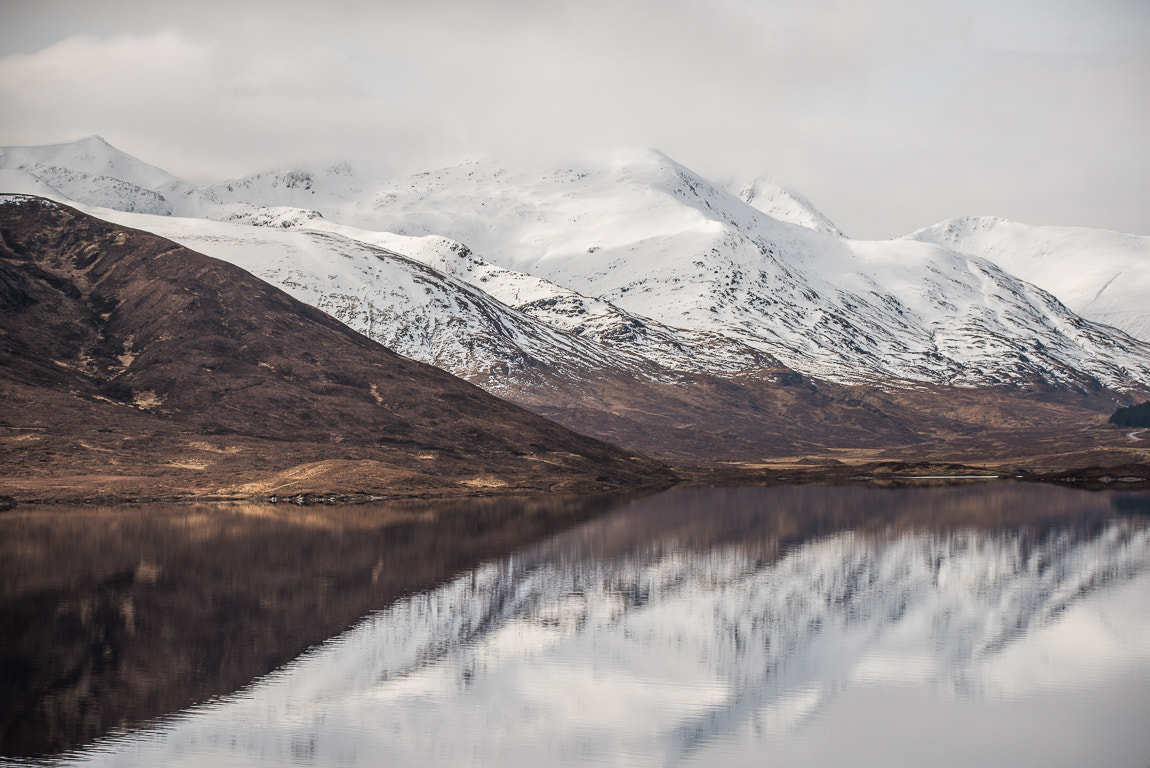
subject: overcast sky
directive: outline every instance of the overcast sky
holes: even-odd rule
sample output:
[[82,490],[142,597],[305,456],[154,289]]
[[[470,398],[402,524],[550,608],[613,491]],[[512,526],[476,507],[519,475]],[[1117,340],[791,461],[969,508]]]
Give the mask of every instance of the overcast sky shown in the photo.
[[1146,0],[619,0],[379,0],[359,2],[94,2],[0,0],[0,144],[41,144],[100,134],[121,149],[196,183],[211,183],[269,167],[342,158],[394,172],[423,169],[473,156],[568,158],[615,147],[654,146],[710,179],[767,175],[802,192],[852,237],[889,237],[957,215],[996,215],[1037,224],[1074,224],[1150,234],[1150,6]]

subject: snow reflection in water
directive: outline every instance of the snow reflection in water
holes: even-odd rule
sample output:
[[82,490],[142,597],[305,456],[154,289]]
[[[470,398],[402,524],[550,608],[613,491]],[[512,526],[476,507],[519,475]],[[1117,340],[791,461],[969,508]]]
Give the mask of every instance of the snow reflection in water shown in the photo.
[[568,763],[659,765],[750,760],[814,732],[833,703],[858,688],[898,686],[910,695],[996,707],[1027,696],[1137,679],[1145,693],[1150,672],[1150,533],[1142,517],[1118,518],[1090,528],[1056,527],[1045,530],[842,531],[785,547],[771,536],[699,546],[653,535],[650,543],[608,555],[587,544],[589,538],[609,538],[619,519],[608,518],[512,557],[479,567],[434,590],[403,600],[239,695],[181,716],[155,731],[112,740],[68,759],[98,765],[534,765]]

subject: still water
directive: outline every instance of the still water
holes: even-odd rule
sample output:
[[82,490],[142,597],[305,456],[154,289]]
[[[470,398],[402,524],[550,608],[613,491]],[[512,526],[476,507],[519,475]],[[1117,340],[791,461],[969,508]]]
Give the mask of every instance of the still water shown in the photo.
[[4,640],[4,751],[10,764],[127,766],[684,765],[1094,765],[1146,767],[1150,753],[1150,494],[1084,493],[1054,487],[997,482],[918,488],[677,489],[645,498],[301,510],[252,506],[12,512],[1,518]]

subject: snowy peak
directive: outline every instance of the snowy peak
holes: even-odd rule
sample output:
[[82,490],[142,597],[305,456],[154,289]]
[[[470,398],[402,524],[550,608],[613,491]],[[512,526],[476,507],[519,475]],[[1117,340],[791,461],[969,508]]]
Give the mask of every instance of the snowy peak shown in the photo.
[[362,184],[349,162],[341,162],[319,169],[302,167],[273,170],[251,174],[236,179],[202,188],[199,192],[207,203],[233,204],[251,204],[258,199],[260,206],[293,207],[311,209],[351,198],[362,191]]
[[28,173],[70,199],[82,203],[123,210],[165,215],[173,213],[186,197],[194,193],[194,187],[183,180],[117,149],[99,136],[50,145],[0,148],[0,169]]
[[583,294],[583,288],[537,270],[562,261],[577,260],[581,271],[609,259],[610,254],[636,249],[659,249],[659,244],[708,242],[722,229],[786,230],[798,228],[765,215],[726,191],[655,150],[617,152],[604,157],[555,168],[510,167],[485,159],[370,185],[355,199],[322,198],[320,194],[289,200],[277,194],[246,197],[245,202],[261,205],[297,205],[318,209],[326,219],[366,229],[415,236],[439,235],[461,242],[495,264],[547,278]]
[[1034,226],[992,217],[964,217],[947,220],[912,233],[904,238],[940,244],[957,251],[989,259],[1004,269],[1054,294],[1072,310],[1086,318],[1118,328],[1144,341],[1150,341],[1150,243],[1150,237],[1079,227]]
[[740,183],[730,182],[725,187],[746,203],[771,217],[823,233],[839,237],[846,237],[831,221],[808,200],[798,193],[783,187],[766,177],[759,177],[749,182]]
[[[460,334],[446,318],[463,288],[483,292],[461,300],[479,315],[502,316],[479,300],[486,295],[513,315],[490,326],[478,321],[465,347],[487,349],[478,338],[489,331],[507,336],[479,355],[450,352],[386,306],[406,301],[388,286],[389,277],[365,267],[335,286],[340,270],[313,270],[311,245],[292,256],[284,242],[277,274],[259,273],[277,284],[309,292],[307,299],[390,345],[413,350],[463,376],[500,368],[498,357],[521,354],[560,365],[564,357],[631,372],[652,364],[666,370],[738,377],[782,365],[811,377],[889,387],[926,383],[948,385],[1142,389],[1150,379],[1150,347],[1114,329],[1084,320],[1063,306],[1073,295],[1075,276],[1092,267],[1090,295],[1070,306],[1114,326],[1147,291],[1134,275],[1149,268],[1144,239],[1125,237],[1110,257],[1085,265],[1062,262],[1056,271],[1068,283],[1055,285],[1016,254],[1033,253],[1035,264],[1102,241],[1097,233],[1074,236],[992,220],[967,220],[897,241],[849,241],[806,200],[762,178],[737,189],[717,185],[656,150],[623,151],[563,166],[516,166],[485,159],[384,181],[358,174],[347,165],[259,173],[187,193],[177,205],[145,185],[151,168],[95,139],[70,144],[1,150],[0,166],[31,175],[70,198],[123,211],[192,215],[206,219],[329,233],[407,257],[434,269],[439,276],[410,272],[399,283],[421,293],[410,304],[424,308],[429,333]],[[260,235],[233,237],[237,264],[250,256]],[[320,249],[337,263],[353,257],[345,245]],[[366,266],[379,262],[370,248],[353,256]],[[460,284],[429,290],[446,273]]]
[[[467,245],[471,256],[459,277],[538,318],[610,344],[613,338],[637,340],[622,319],[640,319],[648,329],[673,329],[680,349],[698,348],[700,334],[718,340],[727,365],[708,364],[712,371],[726,373],[744,362],[762,367],[746,349],[808,375],[852,383],[916,382],[977,386],[1021,383],[1090,388],[1096,379],[1112,387],[1150,376],[1150,355],[1144,346],[1081,321],[1048,294],[1027,285],[988,262],[938,246],[902,241],[862,243],[776,219],[656,151],[617,153],[604,161],[549,171],[510,170],[486,161],[406,177],[379,189],[371,204],[322,212],[329,221],[358,220],[363,227],[419,235],[440,234]],[[532,295],[544,283],[570,292]],[[648,338],[648,354],[672,348]],[[601,319],[612,332],[597,331]]]
[[146,189],[157,191],[182,185],[191,188],[188,184],[177,177],[145,162],[116,148],[99,136],[91,136],[77,140],[48,145],[37,146],[0,148],[0,162],[5,169],[32,169],[54,166],[89,175],[106,177],[133,184]]

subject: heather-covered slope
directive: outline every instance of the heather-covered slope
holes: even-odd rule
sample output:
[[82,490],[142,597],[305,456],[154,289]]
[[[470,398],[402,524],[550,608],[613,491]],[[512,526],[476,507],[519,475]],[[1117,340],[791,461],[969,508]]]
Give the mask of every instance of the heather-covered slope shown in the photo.
[[540,488],[586,484],[596,487],[660,481],[665,476],[657,465],[548,422],[437,369],[400,356],[234,266],[198,254],[155,236],[111,225],[39,198],[5,197],[1,206],[0,311],[3,315],[2,375],[5,492],[20,495],[20,482],[89,472],[123,477],[164,471],[199,492],[250,495],[269,492],[342,490],[386,492],[417,487],[464,490],[480,487]]

